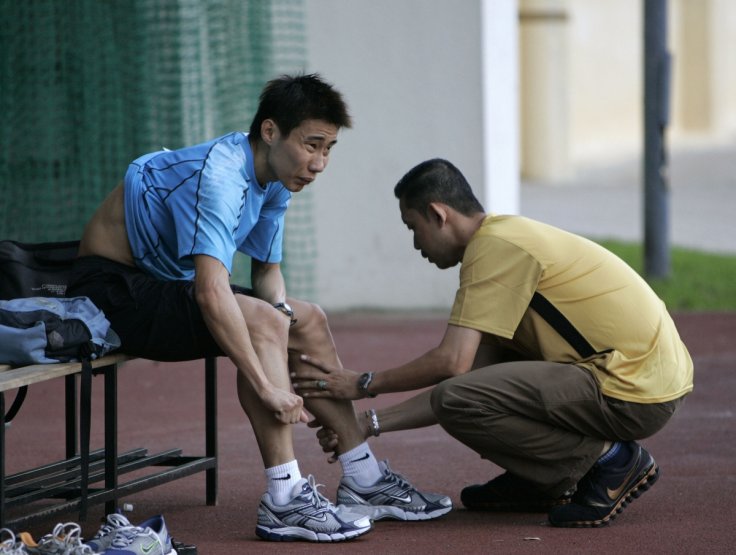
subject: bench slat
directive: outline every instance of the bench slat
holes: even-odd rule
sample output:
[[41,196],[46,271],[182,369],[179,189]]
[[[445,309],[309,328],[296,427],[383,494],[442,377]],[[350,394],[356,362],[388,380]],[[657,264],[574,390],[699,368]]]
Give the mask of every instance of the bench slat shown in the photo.
[[[51,379],[81,372],[81,362],[38,364],[14,368],[8,365],[0,365],[0,392],[5,391]],[[114,353],[92,361],[92,368],[104,367],[136,358],[123,354]]]

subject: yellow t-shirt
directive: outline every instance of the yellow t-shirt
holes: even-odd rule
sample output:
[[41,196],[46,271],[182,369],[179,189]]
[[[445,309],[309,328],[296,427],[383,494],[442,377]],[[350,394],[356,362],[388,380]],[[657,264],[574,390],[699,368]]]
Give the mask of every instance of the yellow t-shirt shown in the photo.
[[[578,364],[592,371],[605,395],[630,402],[655,403],[677,399],[693,389],[693,363],[664,304],[637,273],[615,255],[589,240],[554,227],[519,216],[492,216],[487,217],[466,248],[460,272],[460,281],[449,323],[478,330],[495,337],[502,345],[512,348],[531,360],[544,360]],[[539,292],[561,312],[599,353],[584,360],[541,316],[528,306],[535,291]]]

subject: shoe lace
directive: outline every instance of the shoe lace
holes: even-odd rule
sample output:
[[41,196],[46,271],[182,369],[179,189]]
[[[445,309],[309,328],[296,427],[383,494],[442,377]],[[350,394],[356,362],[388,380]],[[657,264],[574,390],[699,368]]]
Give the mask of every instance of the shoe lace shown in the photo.
[[97,540],[115,533],[120,528],[131,525],[127,518],[122,515],[115,513],[107,515],[106,519],[95,534],[92,539]]
[[0,543],[0,554],[5,555],[25,555],[27,552],[24,547],[23,543],[17,540],[14,533],[9,529],[3,527],[0,531],[0,538],[5,537]]
[[404,491],[409,491],[415,489],[413,485],[402,475],[392,470],[389,466],[388,461],[384,461],[385,466],[384,471],[385,480],[391,482],[395,483],[397,487]]
[[301,497],[305,498],[312,505],[317,509],[328,510],[331,508],[332,504],[326,497],[319,492],[319,488],[324,488],[324,484],[317,484],[313,475],[309,475],[307,479],[307,484],[309,487],[304,487]]
[[82,544],[82,530],[77,522],[68,522],[64,524],[60,523],[55,526],[53,532],[43,537],[39,543],[39,551],[42,553],[50,553],[62,555],[94,555],[94,551],[90,546]]
[[78,524],[70,522],[68,523],[58,523],[50,534],[45,535],[38,541],[38,552],[51,555],[66,555],[68,551],[68,541],[70,537],[80,538],[81,530]]

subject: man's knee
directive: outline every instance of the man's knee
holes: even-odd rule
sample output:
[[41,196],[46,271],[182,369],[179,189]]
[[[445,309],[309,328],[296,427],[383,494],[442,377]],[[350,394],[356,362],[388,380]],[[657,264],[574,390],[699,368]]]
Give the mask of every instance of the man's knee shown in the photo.
[[460,417],[467,413],[467,404],[464,397],[460,392],[461,388],[454,377],[443,381],[436,385],[432,391],[430,398],[430,404],[433,412],[439,423],[445,428],[450,425]]
[[[289,331],[290,321],[279,311],[273,308],[269,303],[255,299],[241,296],[237,296],[246,321],[246,325],[252,342],[271,342],[282,346],[287,344]],[[242,303],[251,303],[246,308]]]
[[295,312],[295,317],[298,323],[302,323],[295,329],[326,329],[328,326],[327,316],[322,308],[316,304],[304,301],[293,301],[292,306]]

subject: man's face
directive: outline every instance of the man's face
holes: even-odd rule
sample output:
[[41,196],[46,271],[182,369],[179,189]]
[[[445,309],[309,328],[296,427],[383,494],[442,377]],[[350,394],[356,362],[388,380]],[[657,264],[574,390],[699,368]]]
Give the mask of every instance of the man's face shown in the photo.
[[419,250],[422,256],[441,269],[451,268],[461,261],[449,240],[450,238],[446,229],[442,224],[439,216],[430,209],[429,213],[425,216],[415,209],[406,207],[403,199],[400,199],[400,208],[402,221],[413,234],[413,244],[415,249]]
[[281,181],[285,188],[292,192],[299,192],[306,186],[316,179],[317,175],[325,169],[329,160],[330,151],[337,141],[338,127],[334,125],[321,120],[305,120],[285,138],[275,126],[268,156],[269,166],[275,180]]

